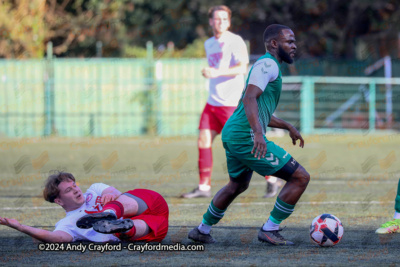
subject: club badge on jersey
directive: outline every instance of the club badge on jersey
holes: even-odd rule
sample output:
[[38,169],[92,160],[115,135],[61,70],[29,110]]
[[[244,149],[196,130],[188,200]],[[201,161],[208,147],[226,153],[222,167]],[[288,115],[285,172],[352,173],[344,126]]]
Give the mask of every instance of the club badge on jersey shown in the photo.
[[88,204],[93,197],[93,196],[90,192],[86,197],[86,203]]

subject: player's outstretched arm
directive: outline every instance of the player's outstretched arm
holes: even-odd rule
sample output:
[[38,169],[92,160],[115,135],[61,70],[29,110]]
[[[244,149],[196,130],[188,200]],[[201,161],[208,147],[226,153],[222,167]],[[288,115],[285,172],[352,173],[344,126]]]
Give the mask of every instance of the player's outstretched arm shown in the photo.
[[242,101],[247,118],[252,129],[254,134],[254,144],[253,148],[251,152],[256,157],[260,158],[264,158],[267,151],[267,147],[265,142],[261,125],[259,121],[258,110],[257,98],[262,94],[262,90],[258,87],[250,83],[247,87],[245,94]]
[[304,141],[301,135],[298,130],[294,126],[287,122],[272,115],[271,119],[268,125],[268,127],[278,128],[283,129],[285,129],[289,131],[289,134],[292,140],[293,145],[296,145],[296,141],[299,140],[300,140],[300,147],[304,148]]
[[214,78],[222,76],[236,76],[242,74],[246,74],[248,65],[247,63],[240,63],[236,65],[229,68],[223,69],[218,69],[209,67],[202,69],[202,73],[205,78]]
[[43,242],[53,242],[51,243],[60,242],[72,242],[73,240],[72,236],[65,232],[61,231],[57,231],[53,232],[42,229],[37,228],[21,224],[16,219],[12,219],[0,217],[0,225],[4,225],[17,230],[30,236]]

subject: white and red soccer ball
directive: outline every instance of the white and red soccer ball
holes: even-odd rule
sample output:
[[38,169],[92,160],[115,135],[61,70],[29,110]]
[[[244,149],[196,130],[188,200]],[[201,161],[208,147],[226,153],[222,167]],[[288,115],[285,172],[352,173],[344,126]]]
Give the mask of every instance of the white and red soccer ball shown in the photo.
[[316,244],[326,247],[333,246],[339,243],[342,238],[343,234],[343,227],[341,221],[335,216],[331,214],[321,214],[314,219],[310,227],[310,233],[311,241]]

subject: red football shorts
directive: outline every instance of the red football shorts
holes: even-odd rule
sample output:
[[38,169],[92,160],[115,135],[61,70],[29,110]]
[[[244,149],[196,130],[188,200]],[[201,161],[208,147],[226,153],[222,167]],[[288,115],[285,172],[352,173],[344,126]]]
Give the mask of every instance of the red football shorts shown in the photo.
[[[151,232],[145,236],[133,241],[157,242],[161,242],[166,236],[168,231],[168,223],[169,211],[168,206],[164,198],[158,193],[154,191],[145,189],[137,189],[129,191],[126,192],[133,195],[143,200],[147,205],[148,209],[141,214],[137,216],[132,217],[129,219],[136,220],[144,220],[151,230]],[[120,237],[121,233],[117,233],[116,236],[121,239]]]
[[237,107],[218,106],[214,106],[210,105],[207,103],[202,113],[199,126],[199,129],[208,129],[216,131],[218,134],[221,133],[222,129],[224,126],[226,122],[233,113],[236,108]]

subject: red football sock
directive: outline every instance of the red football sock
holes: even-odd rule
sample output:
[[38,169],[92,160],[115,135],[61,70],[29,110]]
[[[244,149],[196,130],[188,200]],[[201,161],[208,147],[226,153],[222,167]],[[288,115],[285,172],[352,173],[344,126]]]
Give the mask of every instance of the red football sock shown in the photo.
[[212,149],[210,148],[199,148],[199,161],[198,159],[199,171],[200,180],[199,184],[204,184],[211,185],[211,181],[212,163],[213,165],[212,158]]
[[124,208],[122,204],[118,201],[110,201],[103,207],[103,211],[109,209],[110,209],[116,212],[117,218],[121,218],[123,216],[124,212]]

